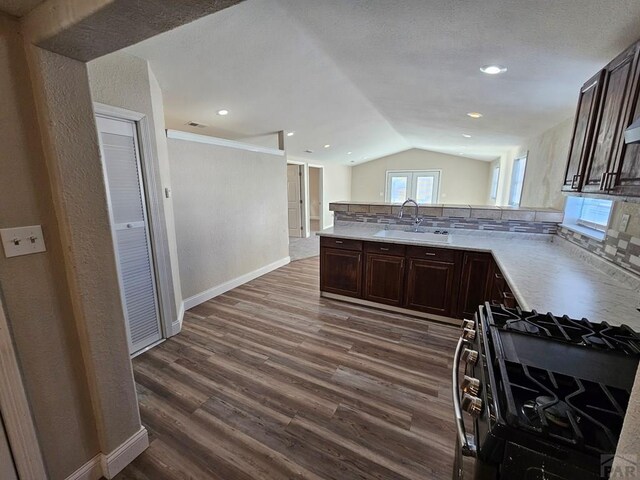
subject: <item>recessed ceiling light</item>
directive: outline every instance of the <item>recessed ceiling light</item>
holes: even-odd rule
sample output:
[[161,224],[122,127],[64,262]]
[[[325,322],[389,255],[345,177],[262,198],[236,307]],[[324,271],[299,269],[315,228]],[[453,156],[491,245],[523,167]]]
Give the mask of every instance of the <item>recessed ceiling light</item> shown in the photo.
[[225,109],[222,109],[218,111],[217,114],[221,116],[224,116],[228,115],[229,111]]
[[458,154],[462,156],[465,154],[462,152],[461,152]]
[[351,160],[350,163],[355,163],[355,161],[353,160]]
[[468,116],[475,119],[481,118],[484,115],[478,112],[470,112],[466,114]]
[[311,154],[313,153],[313,150],[307,149],[303,152]]
[[461,135],[465,138],[471,138],[471,135],[467,134],[463,134]]
[[506,72],[507,68],[503,66],[499,65],[485,65],[480,68],[480,69],[483,73],[491,75],[494,75]]
[[290,137],[293,136],[295,133],[296,132],[291,131],[286,134],[289,138]]
[[328,144],[325,144],[324,147],[325,149],[330,147],[332,145]]
[[350,155],[353,153],[350,151],[346,153],[348,154],[346,155]]

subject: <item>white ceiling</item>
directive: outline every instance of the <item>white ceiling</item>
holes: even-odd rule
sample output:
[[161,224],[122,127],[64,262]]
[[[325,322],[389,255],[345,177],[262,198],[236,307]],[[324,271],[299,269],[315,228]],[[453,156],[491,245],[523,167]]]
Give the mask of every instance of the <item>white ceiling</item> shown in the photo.
[[34,8],[46,0],[0,0],[0,11],[4,12],[17,17],[20,17],[27,14]]
[[[356,163],[414,147],[486,160],[494,158],[573,114],[579,85],[640,36],[640,3],[636,0],[482,0],[248,0],[243,3],[138,44],[126,51],[149,60],[163,90],[168,128],[189,129],[183,124],[191,119],[211,126],[193,131],[238,139],[284,130],[295,130],[295,135],[287,139],[287,150],[294,156],[346,164]],[[487,77],[478,67],[492,62],[508,66],[507,74]],[[483,112],[484,118],[475,121],[465,115],[471,111]],[[226,118],[215,114],[223,107],[231,112]]]

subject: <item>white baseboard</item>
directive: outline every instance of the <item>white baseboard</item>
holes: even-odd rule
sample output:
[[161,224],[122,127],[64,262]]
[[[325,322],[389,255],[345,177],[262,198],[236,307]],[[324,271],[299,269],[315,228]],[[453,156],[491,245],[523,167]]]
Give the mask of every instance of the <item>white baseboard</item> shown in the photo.
[[148,435],[147,430],[142,426],[140,430],[133,435],[108,455],[101,453],[95,456],[72,474],[65,479],[68,480],[98,480],[104,477],[111,480],[149,446]]
[[102,471],[105,478],[112,479],[148,447],[149,443],[147,430],[142,426],[140,430],[133,435],[126,441],[112,452],[107,455],[103,454],[101,459]]
[[243,275],[200,293],[190,297],[184,300],[184,310],[187,310],[207,301],[252,280],[268,273],[290,263],[290,257],[288,256],[258,269]]
[[72,474],[65,479],[67,480],[97,480],[102,478],[101,454],[98,454],[86,463]]
[[177,318],[172,324],[171,331],[168,336],[173,336],[178,334],[181,330],[184,317],[185,309],[185,303],[184,301],[180,303],[180,308],[178,313]]

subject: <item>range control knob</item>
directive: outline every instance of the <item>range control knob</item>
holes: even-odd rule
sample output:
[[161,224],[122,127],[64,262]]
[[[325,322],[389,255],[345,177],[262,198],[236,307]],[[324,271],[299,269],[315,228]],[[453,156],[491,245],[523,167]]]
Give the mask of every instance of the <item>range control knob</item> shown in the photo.
[[481,387],[480,381],[476,378],[465,375],[461,385],[463,393],[467,393],[472,395],[477,396],[480,390],[480,385]]
[[467,364],[474,365],[477,363],[478,357],[478,353],[477,351],[466,348],[465,348],[462,353],[462,358]]
[[476,337],[476,333],[475,329],[465,328],[463,330],[462,336],[465,340],[469,341],[473,341]]
[[482,411],[482,406],[483,408],[482,400],[476,396],[465,393],[462,398],[462,408],[467,412],[476,418]]
[[462,328],[465,329],[475,329],[475,321],[473,320],[466,319],[464,320],[463,321]]

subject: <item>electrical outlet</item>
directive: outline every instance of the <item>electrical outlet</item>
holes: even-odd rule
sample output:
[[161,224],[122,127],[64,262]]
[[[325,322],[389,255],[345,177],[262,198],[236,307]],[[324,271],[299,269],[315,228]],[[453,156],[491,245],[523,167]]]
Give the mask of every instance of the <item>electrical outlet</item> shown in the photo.
[[0,236],[4,249],[6,258],[42,252],[46,251],[41,225],[33,225],[35,226],[20,227],[16,228],[0,229]]
[[630,215],[628,214],[623,214],[622,217],[620,225],[620,231],[622,232],[626,232],[630,218]]

